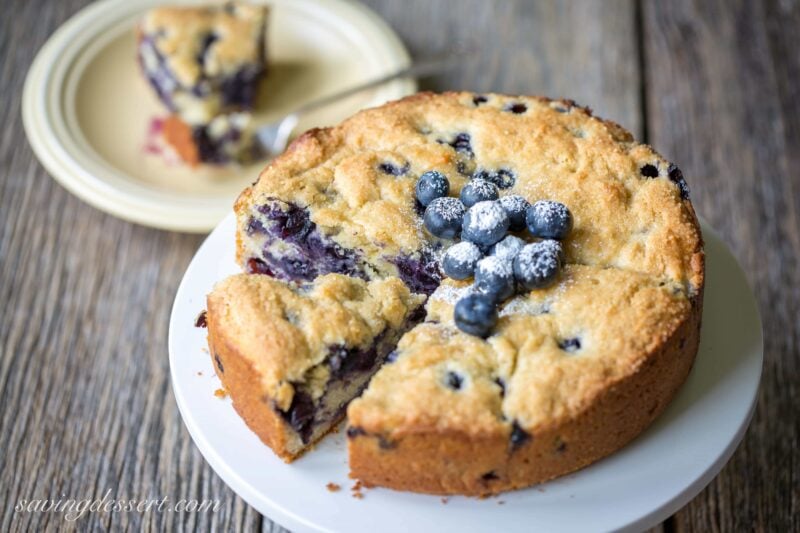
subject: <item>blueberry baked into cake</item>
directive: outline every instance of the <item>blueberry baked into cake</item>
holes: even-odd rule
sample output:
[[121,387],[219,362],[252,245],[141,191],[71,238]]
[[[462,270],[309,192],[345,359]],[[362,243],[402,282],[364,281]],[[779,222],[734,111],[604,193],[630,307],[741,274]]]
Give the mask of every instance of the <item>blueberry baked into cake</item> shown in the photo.
[[231,2],[223,5],[192,7],[162,7],[149,11],[140,25],[138,33],[138,56],[143,72],[160,100],[172,113],[164,125],[163,137],[187,163],[221,163],[252,158],[253,145],[249,111],[255,104],[258,86],[266,71],[265,37],[268,8],[242,2]]
[[209,342],[214,364],[239,413],[264,442],[287,461],[299,456],[346,412],[350,473],[365,484],[436,494],[486,494],[524,487],[579,469],[625,446],[660,414],[688,375],[698,348],[704,281],[704,252],[699,227],[681,171],[613,122],[602,120],[570,101],[467,93],[419,94],[360,113],[336,127],[309,131],[296,140],[237,200],[237,259],[245,272],[219,284],[208,297]]

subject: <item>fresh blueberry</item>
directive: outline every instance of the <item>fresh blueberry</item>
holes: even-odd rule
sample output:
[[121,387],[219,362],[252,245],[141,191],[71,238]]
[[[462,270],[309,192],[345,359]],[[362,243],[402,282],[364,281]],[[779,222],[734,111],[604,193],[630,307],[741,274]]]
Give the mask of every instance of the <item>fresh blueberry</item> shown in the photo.
[[427,207],[423,218],[426,229],[432,234],[437,237],[449,239],[456,237],[461,229],[465,215],[465,209],[462,203],[458,199],[450,197],[442,197],[432,200]]
[[514,421],[512,425],[512,428],[510,436],[510,443],[512,451],[516,450],[527,442],[532,438],[531,434],[526,431],[522,429],[518,422]]
[[447,196],[449,192],[449,181],[443,174],[437,171],[427,171],[421,175],[417,182],[415,190],[417,199],[423,206],[427,206],[432,201],[437,198]]
[[476,265],[483,255],[479,247],[472,243],[467,241],[462,241],[450,247],[445,254],[442,263],[442,267],[445,275],[453,279],[461,280],[469,278],[473,276]]
[[471,144],[471,135],[465,132],[462,132],[455,135],[452,140],[448,141],[443,139],[438,139],[437,142],[441,144],[446,144],[452,147],[457,152],[465,155],[470,158],[474,156]]
[[472,179],[484,179],[493,183],[500,189],[507,189],[513,186],[516,181],[516,174],[511,170],[506,168],[502,168],[495,170],[480,168],[475,171],[472,175]]
[[498,201],[483,201],[476,204],[469,209],[463,217],[462,234],[462,239],[472,242],[480,246],[488,247],[499,241],[505,236],[510,224],[509,217]]
[[549,200],[541,200],[536,202],[527,209],[526,216],[526,221],[529,231],[536,237],[551,239],[564,239],[568,234],[572,228],[572,216],[568,208],[562,203]]
[[640,172],[644,177],[654,178],[659,176],[659,171],[657,167],[651,164],[645,164],[640,168]]
[[559,266],[563,267],[565,263],[565,253],[561,242],[553,239],[544,239],[537,243],[541,249],[545,250],[552,254],[556,255],[559,260]]
[[460,200],[467,209],[479,202],[497,200],[499,196],[499,191],[497,186],[489,181],[482,179],[473,179],[462,188],[460,195]]
[[488,295],[496,302],[502,302],[514,294],[514,274],[511,262],[502,259],[496,256],[488,256],[478,262],[475,272],[475,287],[478,292]]
[[561,261],[557,249],[546,241],[525,245],[514,260],[513,265],[514,276],[519,286],[529,290],[547,287],[554,282],[559,272]]
[[383,173],[395,176],[400,176],[406,174],[410,169],[410,164],[406,162],[403,166],[399,166],[393,163],[389,162],[383,162],[378,165],[378,169]]
[[512,231],[520,231],[526,228],[526,212],[530,204],[524,197],[517,195],[508,195],[500,198],[500,204],[509,216],[510,224],[509,229]]
[[458,328],[466,333],[484,338],[488,336],[497,321],[498,317],[496,306],[492,299],[486,295],[478,293],[472,293],[460,299],[456,304],[454,311],[454,321]]
[[668,176],[670,180],[678,186],[680,193],[681,199],[688,200],[690,197],[690,193],[688,185],[683,175],[681,170],[674,164],[670,164],[668,168]]
[[460,390],[464,382],[464,378],[459,374],[453,371],[448,371],[446,375],[446,382],[447,386],[453,390]]
[[521,114],[527,111],[527,107],[524,103],[518,102],[507,104],[504,108],[505,111],[509,111],[515,114]]
[[581,343],[580,339],[576,337],[577,338],[568,338],[560,340],[558,343],[559,348],[564,351],[571,353],[578,351],[581,347]]
[[489,255],[497,257],[509,263],[511,263],[519,252],[525,245],[525,241],[518,237],[512,235],[508,235],[500,241],[492,246],[489,251]]

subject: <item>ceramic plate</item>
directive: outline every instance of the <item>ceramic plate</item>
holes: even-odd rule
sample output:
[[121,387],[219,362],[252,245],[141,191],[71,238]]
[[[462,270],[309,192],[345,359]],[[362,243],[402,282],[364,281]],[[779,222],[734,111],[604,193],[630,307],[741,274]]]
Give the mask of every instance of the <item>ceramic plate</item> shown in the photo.
[[[138,223],[166,229],[199,232],[210,231],[226,215],[239,192],[256,178],[263,162],[245,167],[216,167],[203,165],[194,170],[159,153],[148,137],[153,118],[167,114],[138,70],[134,28],[146,10],[161,4],[190,3],[186,0],[102,0],[82,10],[57,30],[39,52],[28,73],[23,95],[23,117],[26,132],[34,151],[49,173],[70,191],[101,210]],[[268,78],[262,85],[256,121],[266,121],[282,116],[301,104],[401,68],[409,62],[409,55],[393,31],[376,15],[358,3],[342,0],[269,0],[271,10],[267,44],[270,63]],[[296,131],[339,122],[359,110],[413,93],[417,88],[413,80],[397,80],[372,91],[363,92],[304,117]]]
[[[289,466],[281,461],[248,428],[236,414],[229,399],[220,399],[213,393],[221,387],[208,353],[205,330],[194,327],[195,318],[205,307],[205,296],[216,281],[239,271],[234,261],[234,218],[231,214],[208,237],[190,264],[177,293],[171,317],[169,333],[170,365],[174,392],[184,421],[201,453],[227,484],[257,510],[293,531],[403,532],[412,531],[582,531],[641,530],[655,525],[682,507],[705,487],[723,467],[742,438],[754,408],[762,365],[762,330],[755,299],[738,264],[724,244],[707,225],[703,224],[707,256],[707,280],[700,351],[688,380],[662,416],[645,433],[617,453],[578,472],[538,486],[486,499],[450,497],[445,504],[440,497],[375,489],[363,490],[363,500],[351,496],[344,432],[330,434],[313,451]],[[340,485],[343,490],[331,493],[325,486],[330,482]]]

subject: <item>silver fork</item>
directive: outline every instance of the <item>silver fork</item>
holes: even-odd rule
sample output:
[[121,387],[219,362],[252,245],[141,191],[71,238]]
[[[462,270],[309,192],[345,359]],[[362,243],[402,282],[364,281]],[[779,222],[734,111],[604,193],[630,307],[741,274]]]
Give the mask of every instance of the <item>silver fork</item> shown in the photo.
[[267,158],[272,158],[282,153],[286,148],[290,137],[303,114],[320,108],[352,95],[381,85],[397,78],[432,74],[440,70],[454,60],[458,56],[462,55],[464,51],[456,52],[450,52],[444,55],[435,56],[417,61],[406,67],[378,78],[304,104],[289,114],[275,121],[259,126],[256,132],[256,138],[261,146],[262,151]]

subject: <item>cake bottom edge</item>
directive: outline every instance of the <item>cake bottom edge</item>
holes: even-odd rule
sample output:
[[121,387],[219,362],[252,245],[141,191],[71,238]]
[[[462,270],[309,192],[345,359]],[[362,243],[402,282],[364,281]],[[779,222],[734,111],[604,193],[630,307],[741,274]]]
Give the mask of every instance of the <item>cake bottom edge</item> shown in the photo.
[[651,353],[636,371],[606,390],[592,405],[575,417],[533,434],[521,446],[511,447],[507,433],[475,437],[465,433],[409,432],[387,441],[384,437],[356,427],[348,428],[348,451],[351,477],[370,487],[378,486],[396,490],[441,495],[485,496],[532,486],[579,470],[621,449],[635,439],[657,419],[671,402],[689,375],[699,347],[702,304],[702,293],[697,296],[691,312],[661,347]]

